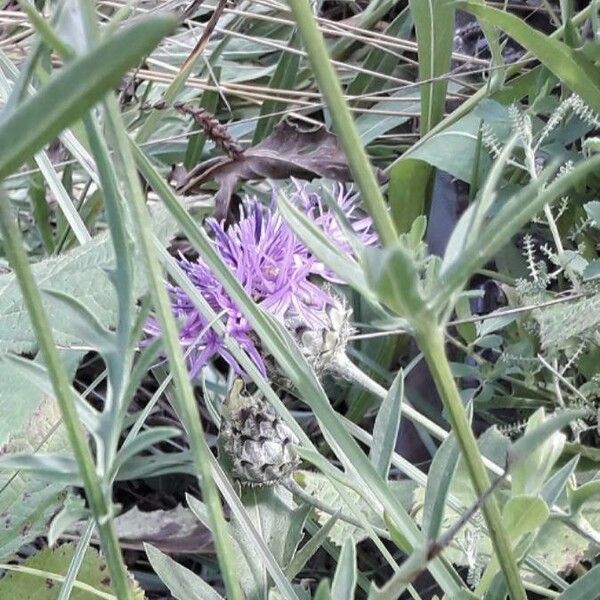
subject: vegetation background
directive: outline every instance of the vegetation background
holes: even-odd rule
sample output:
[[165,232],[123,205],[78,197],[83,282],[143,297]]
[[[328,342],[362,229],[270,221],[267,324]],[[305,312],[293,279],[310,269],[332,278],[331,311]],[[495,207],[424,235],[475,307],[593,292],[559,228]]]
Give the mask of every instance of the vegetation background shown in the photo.
[[599,534],[600,259],[600,155],[600,3],[596,0],[369,0],[162,0],[3,0],[0,5],[0,599],[242,599],[551,598],[587,600],[600,597]]

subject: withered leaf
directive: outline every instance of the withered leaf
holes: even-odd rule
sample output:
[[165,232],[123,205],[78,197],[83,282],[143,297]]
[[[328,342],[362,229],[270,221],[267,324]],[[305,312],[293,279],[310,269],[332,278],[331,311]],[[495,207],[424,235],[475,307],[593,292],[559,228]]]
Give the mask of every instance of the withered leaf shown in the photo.
[[212,554],[214,550],[210,531],[202,525],[190,510],[181,506],[168,510],[158,510],[151,512],[142,512],[136,507],[115,519],[115,528],[122,548],[139,549],[143,548],[143,543],[149,543],[167,553],[185,553]]
[[192,169],[178,191],[182,193],[190,192],[208,180],[215,180],[220,186],[215,198],[215,216],[222,219],[227,215],[230,199],[239,181],[254,179],[286,179],[293,177],[308,180],[320,177],[347,183],[353,179],[344,154],[335,135],[322,126],[309,130],[302,129],[296,124],[284,119],[271,134],[256,145],[245,150],[236,157],[219,157],[207,160]]

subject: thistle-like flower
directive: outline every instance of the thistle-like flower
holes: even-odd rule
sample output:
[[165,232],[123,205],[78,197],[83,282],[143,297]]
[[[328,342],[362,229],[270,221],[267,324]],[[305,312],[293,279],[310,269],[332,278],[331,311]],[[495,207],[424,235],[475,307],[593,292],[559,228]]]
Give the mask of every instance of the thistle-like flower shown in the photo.
[[[207,219],[207,226],[212,236],[215,249],[250,297],[260,306],[289,328],[301,345],[307,342],[310,347],[308,355],[315,354],[317,344],[322,350],[319,361],[346,339],[349,331],[348,311],[328,289],[314,281],[315,276],[339,282],[333,273],[321,263],[297,237],[277,212],[275,202],[266,207],[256,199],[247,199],[241,207],[238,222],[228,226],[222,221]],[[227,348],[223,337],[213,330],[208,320],[198,311],[193,302],[180,287],[169,284],[173,313],[181,322],[180,339],[188,357],[189,374],[194,377],[213,357],[220,356],[240,375],[244,372]],[[250,324],[201,257],[193,263],[181,257],[180,265],[191,281],[225,325],[226,334],[236,340],[262,372],[266,373],[265,358]],[[334,215],[327,210],[320,196],[298,185],[290,199],[310,217],[343,252],[351,253],[352,249]],[[356,198],[340,187],[336,192],[338,205],[360,241],[366,245],[376,242],[370,219],[359,212]],[[157,322],[151,318],[146,325],[146,332],[153,337],[160,334]],[[344,324],[338,324],[337,315],[345,314]]]
[[[328,209],[321,194],[311,190],[307,184],[295,182],[296,190],[291,196],[291,201],[305,213],[325,234],[330,241],[343,253],[349,255],[353,255],[353,249],[348,239],[348,235],[333,212]],[[343,185],[337,184],[333,189],[332,195],[345,218],[350,229],[364,247],[377,244],[377,236],[373,228],[372,220],[360,208],[358,195],[350,189],[346,189]],[[315,261],[311,272],[333,282],[342,283],[338,276],[321,262]]]

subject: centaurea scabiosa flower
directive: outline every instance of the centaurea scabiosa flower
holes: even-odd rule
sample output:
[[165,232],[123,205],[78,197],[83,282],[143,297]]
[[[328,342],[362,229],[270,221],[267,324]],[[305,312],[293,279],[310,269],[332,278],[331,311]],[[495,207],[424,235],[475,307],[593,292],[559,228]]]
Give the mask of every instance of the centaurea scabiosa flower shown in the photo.
[[[330,330],[334,321],[330,316],[340,314],[340,301],[327,287],[318,284],[319,276],[337,282],[335,275],[328,270],[295,235],[276,210],[276,202],[267,207],[255,199],[247,199],[240,208],[239,220],[231,225],[209,218],[206,223],[217,252],[251,298],[290,330],[302,345],[303,340],[311,338],[311,348],[307,356],[315,353],[315,336],[307,336],[306,332],[318,332],[317,337],[327,337],[327,349],[338,347],[323,333]],[[243,374],[241,367],[227,349],[223,337],[216,333],[185,292],[177,286],[169,284],[173,313],[180,322],[180,340],[186,352],[191,376],[195,376],[211,359],[220,355],[238,374]],[[200,258],[193,262],[181,257],[180,265],[191,281],[225,325],[226,335],[233,337],[248,354],[262,372],[266,374],[265,355],[249,323],[206,264]],[[298,188],[293,201],[306,210],[309,215],[344,252],[351,250],[344,243],[342,229],[336,229],[334,216],[329,214],[321,200],[313,193],[308,193]],[[354,215],[356,199],[339,191],[338,199],[341,209],[345,210],[356,232],[367,243],[372,243],[374,239],[370,222],[362,214],[359,219]],[[147,334],[160,335],[156,320],[150,319],[146,327]],[[348,325],[341,328],[343,340],[347,339]],[[349,311],[342,307],[343,314],[349,315]]]

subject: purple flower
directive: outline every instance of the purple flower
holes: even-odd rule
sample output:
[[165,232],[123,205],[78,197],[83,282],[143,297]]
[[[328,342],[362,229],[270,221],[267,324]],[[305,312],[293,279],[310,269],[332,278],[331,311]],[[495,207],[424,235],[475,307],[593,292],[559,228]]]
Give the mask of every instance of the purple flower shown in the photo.
[[[321,194],[310,190],[308,185],[294,180],[296,190],[290,195],[290,200],[306,213],[309,218],[324,232],[327,237],[342,253],[353,256],[354,252],[344,228],[340,224],[335,214],[328,209]],[[359,242],[364,246],[376,245],[378,239],[373,227],[372,219],[362,211],[359,205],[359,197],[351,188],[347,189],[342,184],[335,184],[332,194]],[[344,283],[335,273],[319,261],[315,261],[311,273],[316,274],[335,283]]]
[[[327,311],[336,301],[323,287],[310,280],[315,274],[337,282],[336,276],[320,262],[296,236],[276,210],[274,201],[270,206],[265,206],[256,199],[247,199],[240,208],[239,221],[227,227],[224,221],[208,219],[206,223],[217,252],[248,294],[255,302],[285,325],[302,323],[306,328],[321,329],[327,327]],[[173,313],[180,323],[180,340],[188,358],[190,376],[195,376],[213,357],[220,356],[239,374],[243,374],[241,367],[227,349],[223,337],[214,331],[209,321],[202,316],[186,293],[178,286],[168,284]],[[262,372],[266,373],[265,364],[258,346],[258,339],[249,323],[209,268],[200,258],[193,263],[181,257],[180,265],[196,288],[224,323],[227,334],[236,340]],[[351,248],[334,216],[328,212],[319,196],[298,185],[292,198],[343,252],[351,253]],[[375,243],[370,219],[358,213],[356,197],[346,192],[341,186],[337,191],[338,202],[360,239],[365,243]],[[146,332],[153,337],[161,334],[156,319],[148,319]]]

